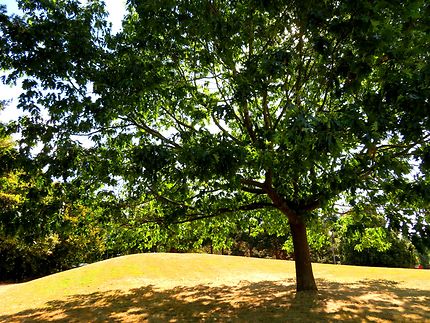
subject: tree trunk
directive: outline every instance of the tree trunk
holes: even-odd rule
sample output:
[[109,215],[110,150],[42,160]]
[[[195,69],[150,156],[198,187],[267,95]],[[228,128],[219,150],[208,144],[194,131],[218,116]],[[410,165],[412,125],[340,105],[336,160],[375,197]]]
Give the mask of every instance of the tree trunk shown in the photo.
[[[287,202],[272,186],[271,172],[269,171],[266,175],[266,179],[263,188],[278,209],[288,218],[293,240],[296,275],[296,288],[297,292],[306,291],[317,291],[317,288],[313,274],[309,246],[306,233],[306,226],[299,213],[290,207]],[[318,203],[313,203],[302,210],[303,211],[313,209],[318,206]]]
[[296,278],[297,292],[304,291],[317,291],[317,288],[313,274],[311,262],[309,246],[306,233],[306,225],[301,219],[297,219],[297,221],[290,221],[290,227],[292,235],[294,249],[294,253],[296,274]]

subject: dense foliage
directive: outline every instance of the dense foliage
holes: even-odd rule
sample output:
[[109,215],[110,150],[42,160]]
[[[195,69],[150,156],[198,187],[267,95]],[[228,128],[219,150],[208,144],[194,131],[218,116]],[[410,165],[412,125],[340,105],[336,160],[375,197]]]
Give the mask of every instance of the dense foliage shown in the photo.
[[344,264],[372,266],[397,267],[401,267],[410,268],[414,267],[417,261],[417,253],[413,245],[406,237],[402,236],[386,227],[386,223],[384,218],[375,214],[368,215],[362,213],[343,216],[338,223],[339,227],[338,234],[340,236],[339,247],[340,262]]

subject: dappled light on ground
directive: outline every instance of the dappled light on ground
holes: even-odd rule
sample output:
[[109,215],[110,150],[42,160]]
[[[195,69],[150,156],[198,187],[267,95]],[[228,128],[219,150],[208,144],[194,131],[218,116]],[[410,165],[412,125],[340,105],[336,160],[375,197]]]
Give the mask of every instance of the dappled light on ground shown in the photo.
[[341,320],[346,321],[377,321],[381,322],[400,321],[430,321],[430,291],[403,287],[394,281],[384,280],[366,280],[353,283],[339,283],[322,280],[317,281],[321,290],[316,294],[296,294],[294,281],[289,279],[285,281],[239,282],[235,285],[218,286],[207,284],[192,286],[179,286],[171,288],[161,288],[154,285],[148,285],[126,291],[122,290],[101,291],[88,294],[74,295],[63,299],[48,302],[44,308],[28,309],[15,314],[0,316],[0,322],[43,322],[128,321],[172,322],[225,321],[259,322],[268,321],[276,322],[291,321],[309,322]]

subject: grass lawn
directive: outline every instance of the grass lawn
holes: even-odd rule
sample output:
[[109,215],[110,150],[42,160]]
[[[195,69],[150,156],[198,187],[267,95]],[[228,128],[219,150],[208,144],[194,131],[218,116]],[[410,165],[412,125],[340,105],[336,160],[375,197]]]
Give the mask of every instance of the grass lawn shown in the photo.
[[0,285],[0,322],[103,322],[107,321],[192,322],[210,321],[257,322],[289,322],[366,321],[382,322],[403,321],[430,322],[430,270],[379,268],[316,264],[312,265],[319,288],[317,295],[295,294],[294,263],[287,261],[201,254],[140,254],[111,259],[20,284]]

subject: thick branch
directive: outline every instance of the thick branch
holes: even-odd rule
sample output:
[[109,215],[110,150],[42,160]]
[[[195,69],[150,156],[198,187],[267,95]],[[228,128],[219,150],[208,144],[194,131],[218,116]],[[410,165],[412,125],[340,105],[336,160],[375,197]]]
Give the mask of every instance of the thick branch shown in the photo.
[[298,205],[292,206],[293,205],[289,206],[296,209],[300,212],[309,212],[319,208],[321,205],[321,201],[319,197],[315,198],[309,199],[308,200],[300,202]]
[[273,187],[272,185],[265,185],[264,189],[267,194],[272,201],[275,207],[279,209],[280,211],[286,215],[288,219],[290,224],[292,224],[296,223],[300,220],[296,211],[292,209],[285,199],[281,196],[278,193]]
[[252,186],[263,189],[265,186],[265,184],[251,179],[241,179],[241,184],[249,186]]
[[[206,219],[213,218],[229,213],[233,213],[241,211],[249,211],[271,207],[274,207],[274,205],[270,203],[253,203],[249,204],[243,205],[236,208],[221,208],[216,210],[210,214],[199,213],[189,214],[188,218],[167,223],[171,224],[179,224],[201,220]],[[155,223],[162,224],[166,222],[165,218],[159,217],[157,218],[147,219],[139,221],[139,224]],[[123,226],[130,226],[128,223]]]
[[243,191],[259,195],[266,194],[266,192],[262,189],[255,188],[244,186],[241,187],[241,188]]
[[250,203],[252,204],[248,204],[240,206],[236,208],[221,208],[216,210],[210,214],[205,215],[201,213],[191,214],[189,218],[186,219],[173,222],[173,224],[179,224],[199,220],[217,217],[228,213],[233,213],[241,211],[249,211],[271,207],[275,207],[274,204],[270,203]]

